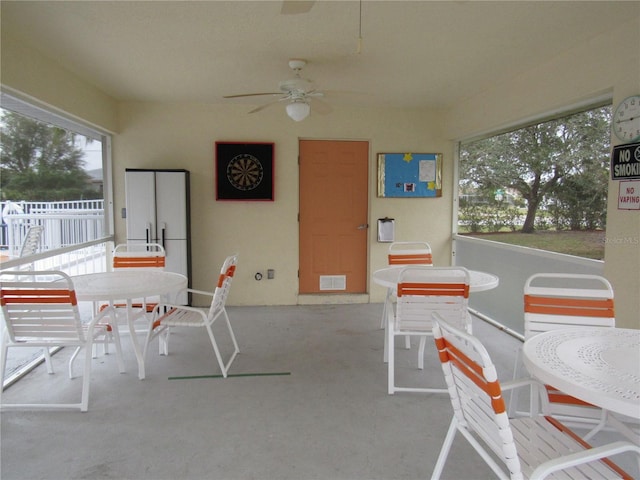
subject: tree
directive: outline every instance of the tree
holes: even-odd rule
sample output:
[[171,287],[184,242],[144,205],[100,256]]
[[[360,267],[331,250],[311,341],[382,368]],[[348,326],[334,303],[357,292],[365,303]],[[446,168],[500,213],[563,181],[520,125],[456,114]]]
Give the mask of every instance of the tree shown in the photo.
[[56,201],[100,198],[100,194],[90,183],[91,178],[82,168],[84,164],[83,153],[75,144],[75,134],[66,130],[39,122],[15,113],[3,111],[1,124],[0,149],[0,186],[2,190],[2,199],[41,201]]
[[555,199],[560,192],[580,186],[587,189],[577,197],[585,199],[606,197],[607,184],[601,180],[603,169],[608,168],[609,143],[610,107],[602,107],[565,118],[541,123],[489,138],[463,145],[460,156],[460,178],[474,186],[490,198],[497,189],[509,189],[517,191],[526,202],[527,212],[522,229],[523,233],[533,233],[537,211],[547,201]]

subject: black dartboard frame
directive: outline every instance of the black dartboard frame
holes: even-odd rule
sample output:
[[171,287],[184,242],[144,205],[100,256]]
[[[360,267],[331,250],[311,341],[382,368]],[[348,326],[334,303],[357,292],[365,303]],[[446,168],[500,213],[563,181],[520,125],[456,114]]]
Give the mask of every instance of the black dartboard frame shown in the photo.
[[274,143],[243,142],[215,142],[216,200],[249,201],[274,201]]

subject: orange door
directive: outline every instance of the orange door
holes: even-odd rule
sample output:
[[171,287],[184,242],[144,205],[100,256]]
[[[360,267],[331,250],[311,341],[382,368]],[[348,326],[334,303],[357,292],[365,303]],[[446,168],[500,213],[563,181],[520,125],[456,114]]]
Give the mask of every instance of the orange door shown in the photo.
[[368,142],[358,141],[327,141],[301,140],[300,145],[300,226],[299,293],[365,293],[367,274],[368,164]]

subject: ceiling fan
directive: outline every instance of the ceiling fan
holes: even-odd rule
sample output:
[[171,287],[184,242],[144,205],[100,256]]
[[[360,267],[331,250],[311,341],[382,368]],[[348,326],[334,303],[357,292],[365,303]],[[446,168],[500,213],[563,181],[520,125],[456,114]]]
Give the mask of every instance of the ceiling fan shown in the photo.
[[292,78],[279,82],[279,92],[250,93],[224,96],[223,98],[234,98],[256,96],[275,96],[280,97],[273,101],[251,110],[249,113],[254,113],[262,110],[276,103],[284,101],[288,102],[286,106],[286,111],[289,117],[296,121],[300,121],[304,119],[309,115],[312,103],[315,111],[322,114],[331,112],[332,108],[318,97],[324,97],[324,93],[316,90],[313,81],[302,77],[301,71],[307,62],[303,59],[289,59],[289,66],[296,75]]

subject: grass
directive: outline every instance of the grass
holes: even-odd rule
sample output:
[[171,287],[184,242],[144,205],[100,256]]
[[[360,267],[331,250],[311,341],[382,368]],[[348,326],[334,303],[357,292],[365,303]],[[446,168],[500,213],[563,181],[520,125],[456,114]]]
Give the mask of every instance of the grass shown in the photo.
[[605,231],[540,231],[529,234],[525,234],[518,232],[479,233],[466,235],[489,240],[510,244],[528,247],[587,258],[600,260],[604,259]]

